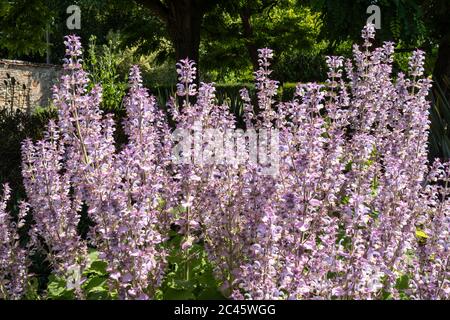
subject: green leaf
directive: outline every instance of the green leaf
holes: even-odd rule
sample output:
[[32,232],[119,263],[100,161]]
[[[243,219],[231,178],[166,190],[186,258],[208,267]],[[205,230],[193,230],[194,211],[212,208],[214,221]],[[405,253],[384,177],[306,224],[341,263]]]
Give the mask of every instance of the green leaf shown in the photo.
[[90,251],[89,249],[88,259],[90,263],[91,263],[95,261],[99,260],[98,253],[98,251],[96,250],[91,249]]
[[92,291],[88,293],[87,298],[89,300],[108,300],[112,299],[108,291],[109,290],[103,289],[100,290]]
[[197,299],[204,300],[223,300],[227,299],[216,289],[211,287],[208,287],[201,291],[202,292],[198,295]]
[[172,287],[173,289],[182,290],[188,290],[190,291],[194,289],[194,284],[190,281],[189,281],[182,279],[174,279],[174,280],[172,283],[173,286]]
[[344,196],[341,200],[341,204],[345,205],[349,203],[350,197],[346,195],[347,196]]
[[37,278],[33,277],[27,281],[27,288],[25,292],[25,300],[40,300],[41,298],[38,291],[39,286],[39,282]]
[[172,288],[168,288],[164,293],[164,299],[171,300],[190,300],[195,299],[195,297],[193,293],[191,291],[187,290],[177,290]]
[[409,280],[410,280],[408,275],[402,275],[401,277],[397,279],[396,283],[395,288],[402,292],[403,291],[409,288]]
[[107,264],[107,263],[103,261],[94,261],[91,265],[89,269],[88,268],[89,272],[98,274],[99,275],[107,275],[107,270],[106,272]]
[[347,163],[344,170],[346,172],[350,172],[352,170],[353,162],[354,161],[351,161]]
[[94,276],[85,281],[85,282],[82,287],[87,292],[93,291],[97,291],[100,289],[105,289],[107,288],[106,283],[106,277],[100,276]]
[[391,293],[387,292],[383,292],[382,296],[382,300],[393,300],[393,297]]
[[51,299],[60,300],[66,300],[73,299],[75,298],[74,291],[72,290],[67,289],[66,282],[66,280],[62,278],[51,275],[49,278],[48,288],[47,286],[48,297]]
[[107,264],[106,262],[99,259],[98,255],[98,251],[94,250],[90,250],[88,257],[89,265],[89,267],[82,273],[85,275],[95,274],[96,275],[105,276],[108,274],[106,268],[107,270]]

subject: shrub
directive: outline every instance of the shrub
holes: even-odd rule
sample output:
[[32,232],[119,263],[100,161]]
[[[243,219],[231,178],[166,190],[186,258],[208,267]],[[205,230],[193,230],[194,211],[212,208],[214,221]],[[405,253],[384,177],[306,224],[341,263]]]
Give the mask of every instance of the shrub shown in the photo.
[[[44,139],[34,143],[28,139],[23,145],[23,172],[28,199],[35,223],[31,231],[32,244],[46,253],[56,276],[67,281],[52,280],[52,291],[65,293],[64,284],[79,298],[86,297],[86,288],[79,280],[95,272],[88,254],[89,246],[94,246],[104,267],[101,273],[111,298],[144,299],[161,297],[161,290],[197,288],[198,268],[210,265],[220,290],[228,299],[449,299],[449,262],[450,164],[437,161],[429,167],[427,152],[430,79],[423,79],[423,51],[415,51],[409,61],[409,75],[400,74],[392,81],[393,43],[371,50],[375,26],[367,25],[363,31],[363,47],[354,46],[354,61],[328,56],[328,81],[323,85],[313,83],[299,84],[291,101],[277,104],[278,83],[270,78],[272,51],[266,48],[259,51],[260,68],[256,73],[256,105],[245,88],[241,92],[246,132],[234,131],[237,121],[226,105],[216,104],[214,85],[205,83],[195,84],[195,63],[186,59],[177,64],[179,84],[167,105],[178,130],[170,130],[165,116],[143,86],[139,68],[133,67],[130,73],[130,89],[124,101],[128,115],[123,124],[128,141],[121,150],[116,150],[113,137],[115,122],[100,110],[101,88],[95,85],[90,93],[86,89],[88,80],[80,61],[81,48],[77,36],[67,37],[66,72],[54,93],[54,103],[59,109],[58,120],[50,122]],[[76,232],[82,206],[86,206],[93,224],[86,240]],[[266,133],[270,142],[260,138],[257,161],[245,152],[252,148],[251,132]],[[230,146],[221,137],[232,133],[239,143]],[[184,267],[182,276],[170,269],[173,262]],[[174,232],[179,240],[172,251]],[[4,259],[7,268],[14,262]],[[210,263],[203,263],[205,255]]]
[[118,51],[117,44],[118,40],[117,37],[108,40],[108,44],[104,45],[99,48],[96,44],[96,37],[92,35],[89,41],[89,45],[88,54],[86,62],[89,71],[89,76],[92,84],[101,83],[103,91],[103,98],[101,104],[102,109],[111,112],[121,108],[121,104],[127,84],[125,80],[121,79],[119,70],[120,62],[123,52]]

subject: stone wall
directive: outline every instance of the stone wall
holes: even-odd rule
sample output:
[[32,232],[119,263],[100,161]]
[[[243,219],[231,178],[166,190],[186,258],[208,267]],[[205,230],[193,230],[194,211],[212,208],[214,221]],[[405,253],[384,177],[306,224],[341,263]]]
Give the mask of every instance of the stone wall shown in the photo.
[[51,88],[58,78],[61,71],[61,66],[45,64],[39,64],[13,60],[4,60],[0,59],[0,109],[7,108],[12,110],[19,109],[30,111],[37,106],[48,106],[52,95]]

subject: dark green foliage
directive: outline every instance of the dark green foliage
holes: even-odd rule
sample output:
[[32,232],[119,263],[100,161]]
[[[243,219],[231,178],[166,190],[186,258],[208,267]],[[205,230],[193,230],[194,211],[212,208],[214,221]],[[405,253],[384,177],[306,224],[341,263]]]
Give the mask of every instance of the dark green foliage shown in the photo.
[[282,82],[312,82],[317,81],[322,82],[326,80],[328,68],[325,61],[325,55],[318,50],[316,51],[299,51],[301,50],[291,53],[281,52],[277,64],[274,65],[274,78]]
[[290,82],[288,83],[284,83],[282,87],[280,88],[279,93],[280,98],[279,99],[284,102],[289,101],[291,101],[294,97],[296,89],[297,83],[294,83]]
[[[243,83],[239,84],[216,84],[216,95],[218,103],[226,103],[230,108],[231,112],[238,116],[242,113],[242,102],[240,98],[239,91],[244,88],[247,88],[249,91],[251,96],[255,96],[255,92],[254,85],[250,83]],[[176,86],[172,85],[166,86],[152,86],[149,82],[146,86],[150,88],[150,92],[156,96],[160,107],[165,109],[166,103],[169,101],[170,97],[175,96],[176,90]]]
[[239,82],[252,81],[253,77],[252,73],[258,66],[257,48],[270,47],[275,51],[274,68],[274,77],[283,82],[321,80],[324,76],[324,60],[322,53],[324,46],[318,39],[320,28],[320,22],[319,15],[313,12],[300,1],[294,0],[266,1],[256,0],[236,0],[221,4],[205,16],[203,38],[201,45],[200,68],[203,73],[206,71],[213,81],[222,82]]
[[96,45],[96,37],[92,35],[89,41],[89,47],[87,52],[87,56],[85,60],[85,66],[88,71],[91,82],[88,87],[92,88],[94,84],[101,84],[102,90],[102,97],[101,108],[106,111],[111,111],[121,108],[122,103],[127,87],[127,83],[125,75],[119,73],[120,59],[121,51],[118,50],[119,43],[118,36],[113,35],[108,40],[107,44],[100,46]]
[[51,20],[51,13],[47,6],[47,0],[16,0],[12,1],[0,0],[0,57],[3,53],[4,57],[13,58],[18,55],[31,55],[36,54],[43,56],[46,49],[45,33],[48,25]]
[[[450,159],[450,102],[439,82],[435,82],[432,97],[432,107],[430,112],[431,122],[430,147],[430,158],[432,159],[438,157],[445,159]],[[447,86],[450,87],[450,80],[446,78]]]
[[417,44],[421,42],[426,35],[427,30],[423,20],[423,12],[420,6],[421,0],[381,0],[377,1],[367,0],[311,0],[311,6],[320,12],[324,26],[321,33],[323,38],[330,39],[333,45],[348,39],[359,39],[362,27],[366,24],[367,19],[370,15],[365,12],[370,5],[375,4],[379,6],[381,10],[381,30],[378,30],[377,37],[380,40],[401,40],[404,42]]
[[[159,51],[159,57],[165,58],[171,54],[171,48],[164,48],[160,46],[161,40],[166,34],[162,23],[133,1],[113,0],[109,1],[97,0],[16,0],[12,1],[0,0],[0,57],[5,57],[36,62],[46,62],[47,46],[50,50],[50,59],[51,63],[59,64],[64,54],[63,36],[74,33],[81,36],[83,44],[86,46],[91,35],[95,35],[100,44],[106,44],[109,31],[121,32],[127,45],[137,46],[141,52]],[[69,16],[65,10],[71,5],[79,5],[81,12],[81,30],[67,30],[66,20]],[[46,42],[46,31],[48,31],[49,39],[49,47]]]
[[450,9],[450,1],[446,0],[422,0],[418,2],[420,2],[423,12],[424,12],[423,17],[426,24],[430,31],[429,36],[433,38],[438,40],[445,36],[449,34],[450,30],[450,21],[449,17]]
[[22,185],[21,166],[20,168],[21,158],[21,144],[24,139],[29,138],[34,140],[42,138],[45,127],[49,120],[56,117],[56,112],[51,109],[43,110],[30,114],[19,110],[12,112],[0,108],[0,137],[1,141],[0,146],[0,184],[9,183],[14,193],[13,199],[19,197],[23,198],[24,193]]

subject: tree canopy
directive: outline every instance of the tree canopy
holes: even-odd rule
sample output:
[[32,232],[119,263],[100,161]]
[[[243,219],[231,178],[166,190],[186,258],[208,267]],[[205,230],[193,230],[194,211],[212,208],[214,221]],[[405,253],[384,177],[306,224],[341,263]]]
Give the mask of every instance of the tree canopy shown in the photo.
[[397,42],[396,52],[408,52],[416,46],[426,50],[433,66],[435,79],[450,77],[450,64],[447,58],[450,51],[449,2],[445,0],[345,0],[339,1],[327,0],[138,0],[127,2],[116,0],[104,1],[98,0],[0,0],[0,53],[2,57],[24,59],[34,61],[44,61],[49,48],[51,61],[57,63],[63,52],[62,38],[66,34],[74,31],[67,30],[65,22],[68,16],[65,9],[72,4],[80,6],[82,14],[82,30],[76,30],[86,45],[90,35],[95,35],[99,44],[105,44],[107,32],[112,31],[120,34],[122,46],[135,46],[136,52],[155,55],[159,62],[176,60],[187,57],[198,62],[203,77],[217,81],[248,81],[257,64],[257,48],[270,47],[275,50],[276,56],[274,67],[277,77],[283,81],[323,80],[325,74],[324,55],[349,54],[351,49],[350,42],[360,37],[360,30],[366,22],[368,5],[377,4],[381,10],[381,29],[377,34],[378,41],[393,40]]

